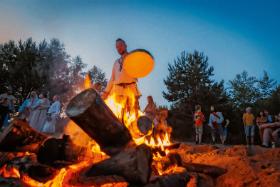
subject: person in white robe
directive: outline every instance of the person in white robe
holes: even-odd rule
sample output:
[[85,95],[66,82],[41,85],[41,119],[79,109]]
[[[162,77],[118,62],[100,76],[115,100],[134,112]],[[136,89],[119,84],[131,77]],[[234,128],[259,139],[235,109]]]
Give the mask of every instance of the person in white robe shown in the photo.
[[47,118],[47,112],[50,105],[50,103],[48,99],[46,94],[41,94],[39,95],[39,99],[36,103],[36,104],[31,107],[32,113],[31,118],[30,116],[29,122],[30,126],[40,132],[42,131],[43,127],[44,124]]
[[138,100],[141,95],[140,91],[138,90],[137,83],[137,79],[130,76],[129,76],[123,68],[123,61],[124,59],[127,55],[128,54],[127,50],[127,46],[124,40],[120,39],[116,39],[116,48],[121,57],[115,61],[113,66],[112,73],[111,77],[102,95],[102,96],[104,100],[109,97],[113,95],[116,102],[121,103],[123,107],[124,105],[123,113],[126,111],[131,111],[133,108],[137,114],[139,107],[139,105]]
[[55,95],[53,98],[53,102],[48,110],[47,116],[48,114],[48,116],[43,128],[42,132],[49,133],[55,133],[56,131],[56,125],[58,118],[59,120],[59,116],[61,109],[61,104],[59,100],[59,96]]

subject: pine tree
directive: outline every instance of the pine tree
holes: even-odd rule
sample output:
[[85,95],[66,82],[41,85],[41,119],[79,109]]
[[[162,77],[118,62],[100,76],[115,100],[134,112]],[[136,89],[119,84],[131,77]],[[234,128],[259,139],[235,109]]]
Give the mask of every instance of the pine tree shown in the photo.
[[257,78],[253,76],[249,76],[247,71],[243,71],[241,74],[237,74],[235,78],[233,80],[229,81],[230,86],[229,91],[231,97],[236,107],[242,110],[243,110],[248,106],[252,106],[259,99],[261,95],[260,91],[257,87],[258,82]]
[[105,74],[101,69],[94,65],[89,71],[90,76],[93,83],[97,83],[97,82],[101,84],[102,85],[102,89],[104,89],[106,87],[107,83],[106,75]]
[[258,82],[258,86],[257,84],[260,93],[260,97],[261,99],[265,99],[271,96],[271,94],[274,90],[277,83],[275,80],[271,79],[266,71],[264,71],[263,76]]
[[[212,79],[214,70],[212,66],[209,67],[208,62],[208,57],[198,51],[194,51],[193,53],[182,52],[180,56],[175,59],[173,64],[168,65],[169,74],[164,82],[168,91],[162,93],[165,99],[172,103],[171,108],[171,115],[174,120],[174,124],[173,128],[178,130],[179,133],[186,132],[185,136],[190,134],[192,132],[193,118],[194,107],[196,104],[200,104],[205,115],[209,114],[210,106],[213,105],[221,110],[225,108],[228,103],[228,97],[225,91],[224,86],[224,81],[216,82]],[[185,126],[185,130],[182,130],[183,126]]]

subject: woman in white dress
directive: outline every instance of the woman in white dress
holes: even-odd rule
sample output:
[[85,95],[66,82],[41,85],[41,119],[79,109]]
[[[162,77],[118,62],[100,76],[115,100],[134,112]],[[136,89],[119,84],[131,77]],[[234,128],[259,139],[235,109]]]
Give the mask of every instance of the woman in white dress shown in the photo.
[[29,121],[30,126],[37,130],[37,131],[41,132],[44,124],[47,118],[47,112],[50,105],[50,103],[48,99],[46,94],[40,94],[39,97],[39,99],[35,105],[31,108],[32,110],[32,114]]
[[56,131],[56,124],[59,117],[61,106],[61,102],[60,104],[59,98],[56,94],[53,98],[53,102],[49,109],[47,114],[48,116],[43,128],[42,132],[49,133],[55,133]]

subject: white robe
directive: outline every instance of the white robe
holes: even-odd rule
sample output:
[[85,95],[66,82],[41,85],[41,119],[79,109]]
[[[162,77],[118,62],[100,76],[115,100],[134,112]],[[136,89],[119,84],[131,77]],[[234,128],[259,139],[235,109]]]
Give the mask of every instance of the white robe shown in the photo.
[[40,132],[42,131],[43,126],[45,122],[46,121],[48,108],[50,104],[49,100],[46,98],[42,99],[39,99],[37,103],[32,109],[33,109],[32,114],[30,117],[29,122],[30,126]]
[[43,128],[42,132],[49,133],[55,133],[56,131],[56,127],[57,119],[58,119],[61,107],[61,105],[59,101],[55,101],[50,107],[48,111],[48,114],[49,116],[46,121],[43,127]]
[[[133,92],[135,96],[140,96],[141,94],[136,85],[137,79],[132,77],[128,75],[124,69],[123,67],[121,71],[120,70],[120,61],[123,59],[119,58],[121,59],[116,60],[113,66],[111,78],[110,79],[105,90],[105,92],[111,93],[115,93],[117,95],[121,95],[125,96],[128,89]],[[130,84],[125,87],[121,86],[118,85],[120,84]],[[134,83],[136,84],[131,84],[128,83]]]

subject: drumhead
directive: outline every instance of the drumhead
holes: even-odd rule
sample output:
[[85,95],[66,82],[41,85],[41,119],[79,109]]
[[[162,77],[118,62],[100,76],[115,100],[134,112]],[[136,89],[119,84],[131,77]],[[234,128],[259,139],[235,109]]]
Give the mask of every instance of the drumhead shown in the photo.
[[150,52],[146,51],[148,50],[141,49],[137,49],[132,51],[125,57],[123,64],[123,67],[127,74],[132,77],[137,78],[141,78],[146,76],[150,73],[151,73],[154,67],[155,61],[154,63],[154,59]]

